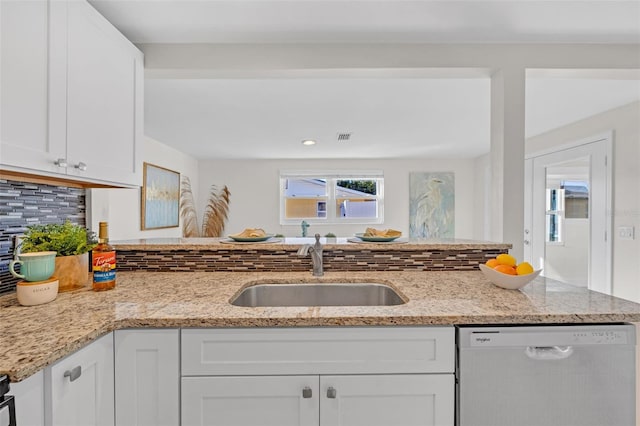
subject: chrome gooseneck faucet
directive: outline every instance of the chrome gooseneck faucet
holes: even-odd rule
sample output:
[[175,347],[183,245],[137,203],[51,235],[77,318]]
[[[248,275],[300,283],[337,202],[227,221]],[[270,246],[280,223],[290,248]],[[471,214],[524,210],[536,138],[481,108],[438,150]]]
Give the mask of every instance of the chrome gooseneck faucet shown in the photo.
[[308,244],[303,245],[297,252],[298,256],[305,256],[310,253],[312,261],[313,267],[313,276],[323,276],[323,247],[320,241],[320,234],[315,234],[315,239],[316,241],[314,245]]
[[306,237],[307,235],[307,227],[308,229],[310,225],[305,221],[303,220],[301,224],[302,236],[302,237]]

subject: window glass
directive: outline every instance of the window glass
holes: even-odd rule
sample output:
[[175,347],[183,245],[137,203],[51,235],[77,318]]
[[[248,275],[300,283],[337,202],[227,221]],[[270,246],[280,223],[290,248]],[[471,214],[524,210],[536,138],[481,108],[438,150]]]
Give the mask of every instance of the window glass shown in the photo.
[[308,178],[297,178],[285,179],[284,184],[284,219],[326,218],[327,188],[327,183],[326,179],[310,177]]
[[381,172],[371,173],[364,172],[358,176],[349,171],[350,176],[346,177],[344,173],[334,171],[307,175],[303,172],[299,175],[293,172],[281,172],[281,224],[288,224],[296,223],[301,219],[309,222],[332,223],[383,223],[383,199],[382,194],[383,180]]
[[563,239],[562,229],[564,212],[564,189],[560,188],[547,188],[546,193],[546,241],[549,243],[561,243]]
[[563,181],[562,184],[564,191],[565,219],[589,219],[589,186],[587,181]]

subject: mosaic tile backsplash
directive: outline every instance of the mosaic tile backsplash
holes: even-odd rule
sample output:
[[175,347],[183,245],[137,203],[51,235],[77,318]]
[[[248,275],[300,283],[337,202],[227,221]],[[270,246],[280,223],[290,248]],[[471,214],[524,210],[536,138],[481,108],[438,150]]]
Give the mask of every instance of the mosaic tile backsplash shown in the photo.
[[73,223],[86,227],[86,196],[85,189],[29,183],[0,179],[0,294],[15,291],[15,286],[18,280],[11,275],[8,268],[10,261],[13,257],[13,242],[14,236],[23,234],[29,225],[53,223],[61,223],[68,219]]
[[[118,270],[127,271],[134,271],[142,269],[155,272],[185,271],[212,272],[248,272],[252,271],[279,272],[310,271],[312,266],[309,257],[300,258],[296,252],[296,248],[289,250],[256,250],[248,249],[241,252],[237,250],[202,250],[132,251],[118,250],[117,254]],[[407,251],[395,250],[377,251],[369,250],[351,251],[335,249],[325,249],[323,253],[323,263],[325,271],[442,271],[477,270],[477,265],[505,251],[497,249],[467,249]]]

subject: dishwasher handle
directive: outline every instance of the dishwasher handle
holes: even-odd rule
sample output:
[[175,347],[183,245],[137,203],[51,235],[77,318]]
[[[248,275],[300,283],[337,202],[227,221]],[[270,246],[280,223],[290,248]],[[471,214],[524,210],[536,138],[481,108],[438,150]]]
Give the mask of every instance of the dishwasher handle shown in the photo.
[[573,353],[573,346],[529,346],[525,349],[525,353],[530,359],[537,360],[560,360],[569,358]]

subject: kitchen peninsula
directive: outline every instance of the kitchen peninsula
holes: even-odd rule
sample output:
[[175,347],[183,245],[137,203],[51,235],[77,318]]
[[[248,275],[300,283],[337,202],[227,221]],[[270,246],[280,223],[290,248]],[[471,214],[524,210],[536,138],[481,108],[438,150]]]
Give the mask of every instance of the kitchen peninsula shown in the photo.
[[[61,294],[51,303],[29,307],[19,306],[15,294],[0,297],[4,329],[0,337],[0,374],[7,374],[14,383],[19,414],[59,419],[54,424],[67,424],[64,415],[82,408],[84,419],[106,418],[105,424],[126,424],[139,412],[168,419],[167,424],[212,424],[210,416],[198,421],[204,402],[215,404],[216,417],[237,419],[238,411],[224,408],[228,399],[278,405],[277,413],[288,416],[300,400],[312,424],[317,424],[317,407],[331,408],[336,385],[340,398],[365,389],[394,393],[414,389],[389,412],[432,417],[438,425],[454,423],[455,325],[574,325],[640,322],[640,304],[539,277],[520,290],[506,290],[491,284],[477,268],[479,262],[509,248],[508,244],[462,241],[401,242],[393,244],[358,244],[340,240],[324,245],[326,268],[322,278],[311,275],[311,258],[296,255],[302,240],[266,244],[229,244],[220,240],[167,239],[117,242],[119,268],[116,289],[94,293],[89,287]],[[293,306],[241,307],[229,303],[246,288],[266,283],[294,284],[377,283],[391,287],[405,303],[389,306]],[[24,410],[24,387],[37,386],[42,394],[60,398],[57,412]],[[115,394],[115,400],[94,405],[77,404],[78,395],[94,395],[96,399]],[[415,410],[415,397],[425,398],[425,391],[437,402],[432,411]],[[76,368],[89,371],[71,385]],[[379,410],[357,411],[364,416],[379,415]],[[386,395],[376,394],[366,404],[372,404]],[[151,406],[143,395],[155,395]],[[370,385],[384,380],[383,388]],[[247,412],[262,413],[259,408]]]
[[[139,272],[119,272],[117,286],[113,291],[95,293],[88,286],[83,290],[60,294],[52,303],[31,307],[20,306],[14,294],[1,297],[0,302],[5,328],[0,337],[2,352],[0,359],[0,374],[8,374],[13,381],[19,381],[106,333],[120,328],[155,327],[254,327],[412,325],[595,323],[640,322],[640,305],[632,302],[538,277],[521,291],[501,289],[487,281],[480,271],[434,272],[328,272],[323,278],[312,278],[309,272],[275,273],[244,272],[232,273],[184,272],[155,273]],[[356,282],[366,280],[388,284],[409,300],[406,304],[386,307],[290,307],[248,308],[232,306],[228,301],[245,287],[275,279],[281,281],[336,282]]]

